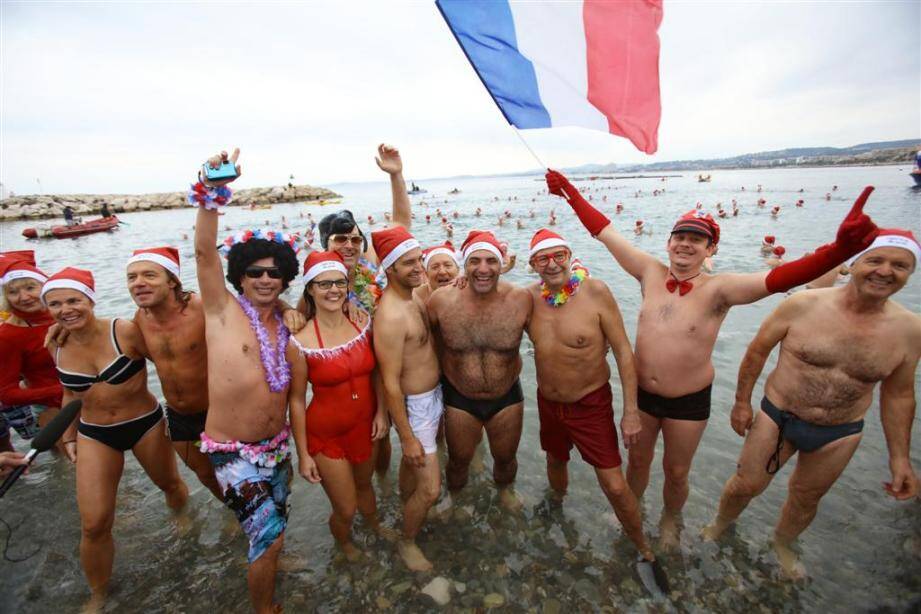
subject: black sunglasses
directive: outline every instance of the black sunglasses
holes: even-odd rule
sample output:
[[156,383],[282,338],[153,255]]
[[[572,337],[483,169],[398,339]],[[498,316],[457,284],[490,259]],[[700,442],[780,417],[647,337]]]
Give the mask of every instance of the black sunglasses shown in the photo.
[[282,279],[282,273],[278,267],[265,267],[253,266],[245,269],[244,273],[248,278],[255,279],[261,278],[266,272],[271,279]]

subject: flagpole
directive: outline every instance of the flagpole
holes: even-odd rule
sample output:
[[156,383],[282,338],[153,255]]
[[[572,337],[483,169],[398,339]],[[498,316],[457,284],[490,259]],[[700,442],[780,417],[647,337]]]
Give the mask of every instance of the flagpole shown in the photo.
[[549,168],[546,164],[545,165],[528,144],[520,133],[520,131],[514,125],[510,124],[510,125],[515,133],[527,149],[538,163],[541,168]]

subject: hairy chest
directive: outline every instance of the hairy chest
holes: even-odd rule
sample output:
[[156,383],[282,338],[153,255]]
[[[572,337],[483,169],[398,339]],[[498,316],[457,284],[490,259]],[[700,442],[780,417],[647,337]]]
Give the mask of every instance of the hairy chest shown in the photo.
[[881,381],[891,374],[901,360],[903,352],[898,342],[883,342],[882,338],[862,332],[854,332],[839,330],[826,330],[812,326],[803,325],[792,328],[784,341],[784,349],[805,365],[819,369],[832,369],[837,370],[858,381],[871,384]]
[[520,345],[524,324],[524,316],[515,312],[515,310],[494,307],[479,312],[469,309],[461,309],[450,311],[443,316],[439,315],[439,328],[443,343],[447,349],[460,352],[489,350],[503,352],[517,351]]

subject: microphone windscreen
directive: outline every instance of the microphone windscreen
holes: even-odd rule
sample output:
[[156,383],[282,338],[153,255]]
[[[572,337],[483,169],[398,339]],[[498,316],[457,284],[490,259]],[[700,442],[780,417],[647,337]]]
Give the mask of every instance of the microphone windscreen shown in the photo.
[[82,407],[82,400],[77,399],[72,401],[62,408],[59,412],[32,440],[31,447],[39,452],[44,452],[50,449],[66,430]]

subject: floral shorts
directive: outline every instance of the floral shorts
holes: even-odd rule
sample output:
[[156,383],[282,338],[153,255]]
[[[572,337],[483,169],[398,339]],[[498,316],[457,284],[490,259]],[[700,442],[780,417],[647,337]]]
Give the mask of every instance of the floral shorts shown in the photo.
[[23,440],[31,440],[40,430],[37,419],[38,415],[48,409],[43,405],[21,405],[19,406],[4,406],[0,407],[0,439],[8,437],[10,428],[14,428]]

